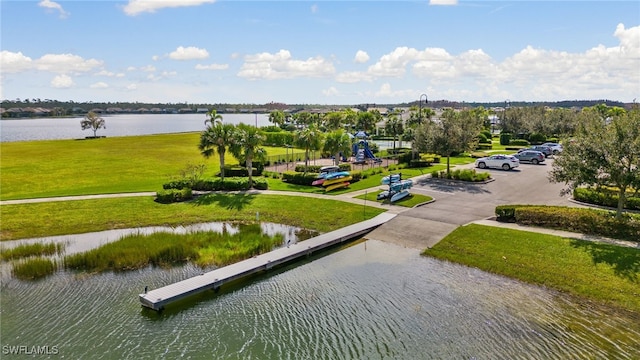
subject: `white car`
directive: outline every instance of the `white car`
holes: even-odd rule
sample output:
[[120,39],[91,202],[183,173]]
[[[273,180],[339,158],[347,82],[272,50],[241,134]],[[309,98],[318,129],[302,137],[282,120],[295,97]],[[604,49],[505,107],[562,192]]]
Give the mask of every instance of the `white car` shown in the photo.
[[492,156],[480,158],[475,161],[475,166],[482,169],[487,168],[501,168],[504,170],[510,170],[519,166],[520,164],[519,159],[513,156],[509,155],[492,155]]
[[563,147],[561,144],[557,143],[544,143],[543,146],[547,146],[551,148],[554,155],[556,155],[562,152],[563,151]]

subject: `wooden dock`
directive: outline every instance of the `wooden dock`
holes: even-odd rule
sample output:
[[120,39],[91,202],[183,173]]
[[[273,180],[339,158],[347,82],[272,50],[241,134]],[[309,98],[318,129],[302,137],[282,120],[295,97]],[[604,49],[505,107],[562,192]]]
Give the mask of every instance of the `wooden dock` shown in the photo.
[[397,214],[383,213],[371,219],[311,238],[307,240],[285,247],[236,263],[157,289],[151,290],[138,296],[142,306],[159,311],[169,304],[211,289],[215,290],[224,284],[261,271],[265,271],[303,256],[309,255],[317,251],[331,246],[363,235],[393,218]]

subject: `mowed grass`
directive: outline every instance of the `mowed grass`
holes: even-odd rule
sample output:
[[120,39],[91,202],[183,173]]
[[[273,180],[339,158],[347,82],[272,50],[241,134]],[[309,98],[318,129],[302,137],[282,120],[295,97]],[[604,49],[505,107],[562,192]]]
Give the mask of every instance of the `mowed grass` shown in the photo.
[[[411,207],[431,201],[433,198],[429,196],[418,194],[413,193],[408,196],[392,204],[395,205],[409,207]],[[378,200],[376,196],[384,190],[375,190],[361,195],[355,197],[355,198],[362,199],[369,201],[381,203],[388,203],[388,199]]]
[[466,265],[490,272],[555,289],[594,301],[640,313],[640,253],[639,249],[594,242],[584,241],[537,233],[472,224],[455,230],[432,248],[424,251],[425,255]]
[[363,220],[381,213],[382,209],[367,207],[363,213],[363,206],[339,201],[292,196],[241,194],[209,194],[184,203],[162,204],[154,202],[152,197],[132,197],[6,205],[0,206],[0,216],[2,220],[0,240],[5,240],[81,233],[106,230],[159,225],[174,226],[213,221],[255,221],[258,213],[260,221],[290,225],[325,232],[337,229]]
[[[189,164],[207,164],[205,176],[212,176],[219,172],[218,154],[214,154],[211,158],[205,159],[200,153],[198,147],[200,132],[123,137],[113,137],[85,140],[61,140],[18,142],[0,142],[0,151],[2,158],[0,165],[0,185],[1,191],[0,200],[62,196],[111,193],[155,191],[160,190],[163,184],[175,177]],[[285,148],[266,148],[269,155],[276,155],[285,152]],[[228,164],[238,164],[236,159],[227,153],[225,160]]]

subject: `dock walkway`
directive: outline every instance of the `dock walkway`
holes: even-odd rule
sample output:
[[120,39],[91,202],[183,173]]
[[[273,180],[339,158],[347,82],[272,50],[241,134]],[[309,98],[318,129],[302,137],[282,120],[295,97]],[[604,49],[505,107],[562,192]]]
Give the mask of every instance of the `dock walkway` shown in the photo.
[[395,217],[394,213],[383,213],[371,219],[320,235],[304,241],[285,247],[236,263],[169,285],[138,295],[142,306],[158,311],[162,310],[166,305],[205,291],[218,288],[224,284],[258,272],[268,270],[274,267],[288,262],[300,257],[309,255],[317,251],[350,239],[361,236]]

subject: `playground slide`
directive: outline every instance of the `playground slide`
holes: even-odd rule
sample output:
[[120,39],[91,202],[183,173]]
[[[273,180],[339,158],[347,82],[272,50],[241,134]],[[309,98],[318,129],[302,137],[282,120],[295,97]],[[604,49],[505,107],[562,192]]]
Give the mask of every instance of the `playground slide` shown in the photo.
[[364,150],[365,156],[367,158],[373,159],[377,159],[377,158],[371,151],[367,146]]
[[348,187],[350,184],[350,182],[341,182],[329,186],[325,188],[325,190],[326,192],[341,188]]

